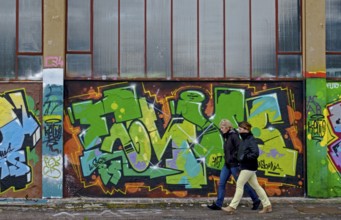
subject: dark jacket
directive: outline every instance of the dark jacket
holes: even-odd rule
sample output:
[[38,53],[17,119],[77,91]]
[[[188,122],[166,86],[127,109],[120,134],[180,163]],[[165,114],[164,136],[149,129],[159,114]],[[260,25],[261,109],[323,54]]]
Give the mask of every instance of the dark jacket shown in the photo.
[[247,170],[256,171],[258,168],[258,163],[259,149],[256,140],[252,134],[253,133],[249,133],[247,134],[241,134],[243,139],[240,144],[239,146],[238,155],[238,162],[239,160],[241,170]]
[[224,144],[224,157],[227,167],[234,167],[238,166],[238,162],[237,157],[238,149],[240,142],[239,134],[238,134],[236,130],[232,129],[230,129],[227,133],[223,134]]

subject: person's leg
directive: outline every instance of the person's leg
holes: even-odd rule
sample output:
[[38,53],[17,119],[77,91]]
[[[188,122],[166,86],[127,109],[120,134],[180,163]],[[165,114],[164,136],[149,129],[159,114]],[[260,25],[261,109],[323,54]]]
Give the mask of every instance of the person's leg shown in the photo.
[[[247,182],[244,186],[244,189],[246,192],[251,198],[253,202],[253,208],[254,210],[258,209],[258,207],[260,203],[260,201],[256,192],[252,189],[248,183]],[[230,169],[235,180],[236,181],[237,181],[240,170],[240,168],[238,167],[234,167]]]
[[226,189],[226,185],[227,181],[229,178],[231,174],[231,170],[225,164],[222,169],[220,174],[220,178],[218,188],[218,196],[216,201],[216,205],[220,207],[222,207],[225,196]]
[[265,190],[259,185],[256,174],[256,171],[250,171],[253,172],[248,181],[251,187],[255,190],[261,201],[264,209],[264,207],[272,206],[267,195],[266,194]]
[[247,183],[246,183],[244,187],[244,189],[246,192],[251,198],[253,202],[253,203],[260,202],[260,199],[259,199],[257,194],[253,188]]
[[244,186],[248,181],[250,177],[252,174],[250,171],[246,170],[242,170],[239,175],[237,180],[236,187],[236,191],[232,200],[230,204],[228,205],[234,209],[236,209],[239,204],[244,192]]

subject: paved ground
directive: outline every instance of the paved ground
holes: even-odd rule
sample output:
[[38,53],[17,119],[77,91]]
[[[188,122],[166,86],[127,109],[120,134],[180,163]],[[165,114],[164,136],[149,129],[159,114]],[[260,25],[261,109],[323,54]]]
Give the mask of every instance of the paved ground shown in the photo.
[[270,198],[273,205],[273,212],[268,214],[258,214],[258,212],[250,210],[251,204],[249,200],[243,199],[235,215],[229,215],[222,211],[212,211],[205,206],[210,203],[214,198],[194,199],[118,199],[83,198],[63,199],[41,200],[22,200],[6,199],[2,198],[0,201],[0,220],[41,219],[98,219],[151,219],[155,220],[160,219],[170,220],[177,219],[211,219],[209,220],[222,219],[254,220],[261,219],[303,219],[310,220],[341,219],[341,198],[333,199],[282,198]]

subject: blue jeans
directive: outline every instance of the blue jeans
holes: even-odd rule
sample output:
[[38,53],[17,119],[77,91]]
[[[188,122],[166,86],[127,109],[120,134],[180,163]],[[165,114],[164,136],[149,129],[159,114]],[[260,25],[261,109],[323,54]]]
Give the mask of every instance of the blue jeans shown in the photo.
[[[225,195],[226,185],[228,179],[229,179],[232,173],[233,178],[234,176],[235,181],[237,181],[240,170],[240,169],[238,166],[229,168],[225,164],[222,169],[220,175],[220,179],[218,187],[218,197],[216,201],[216,205],[220,207],[222,207]],[[249,184],[248,183],[244,185],[244,189],[251,198],[253,202],[253,203],[259,201],[259,199],[255,191],[251,188]]]

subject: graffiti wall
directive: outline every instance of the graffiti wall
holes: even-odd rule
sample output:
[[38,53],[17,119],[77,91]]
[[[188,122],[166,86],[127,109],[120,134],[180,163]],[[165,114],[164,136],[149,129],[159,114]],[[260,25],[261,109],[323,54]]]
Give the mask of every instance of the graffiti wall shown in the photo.
[[63,77],[64,73],[63,69],[52,68],[43,70],[43,127],[42,138],[43,142],[42,151],[42,169],[43,171],[42,198],[63,198],[62,188],[63,190],[63,142],[62,138],[63,130],[63,89]]
[[[260,150],[258,180],[270,196],[304,196],[304,181],[303,161],[305,149],[302,143],[303,137],[303,113],[302,82],[246,82],[221,83],[215,82],[120,82],[114,83],[87,81],[65,81],[64,124],[64,197],[83,196],[108,197],[216,197],[220,170],[224,163],[222,146],[223,142],[219,127],[220,119],[227,118],[235,124],[246,119],[253,125],[252,132],[258,140]],[[228,194],[232,195],[234,189],[233,178],[228,185]]]
[[327,84],[327,110],[326,108],[328,126],[328,130],[330,134],[327,141],[328,149],[328,156],[332,163],[333,168],[335,168],[330,171],[337,174],[335,179],[333,181],[336,187],[334,188],[338,189],[338,195],[341,195],[341,178],[340,180],[341,174],[341,82],[331,82]]
[[41,101],[42,88],[41,83],[32,83],[28,84],[20,83],[0,83],[0,197],[19,198],[41,198],[41,192],[41,124]]
[[307,86],[312,92],[307,92],[307,160],[308,196],[315,197],[337,197],[341,196],[341,123],[341,82],[326,82],[325,79],[307,79]]

